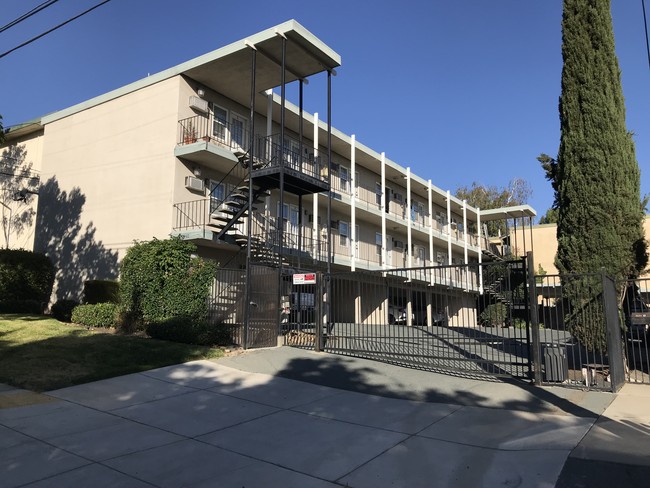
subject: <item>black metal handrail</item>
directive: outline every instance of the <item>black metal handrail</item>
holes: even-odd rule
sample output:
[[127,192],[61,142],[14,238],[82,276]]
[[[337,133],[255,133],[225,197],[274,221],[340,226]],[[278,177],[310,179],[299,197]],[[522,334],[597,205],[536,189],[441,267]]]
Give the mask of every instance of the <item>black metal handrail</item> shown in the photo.
[[215,143],[226,147],[233,150],[242,149],[246,152],[249,148],[250,140],[250,132],[246,129],[230,123],[211,117],[200,115],[196,115],[180,120],[178,124],[178,133],[177,144],[182,145],[195,143],[199,141],[203,141]]
[[327,181],[327,166],[322,163],[320,157],[315,156],[311,153],[306,155],[300,153],[285,144],[281,146],[279,135],[275,134],[267,137],[259,137],[256,155],[265,161],[268,167],[278,166],[282,165],[284,168],[288,168],[322,181]]

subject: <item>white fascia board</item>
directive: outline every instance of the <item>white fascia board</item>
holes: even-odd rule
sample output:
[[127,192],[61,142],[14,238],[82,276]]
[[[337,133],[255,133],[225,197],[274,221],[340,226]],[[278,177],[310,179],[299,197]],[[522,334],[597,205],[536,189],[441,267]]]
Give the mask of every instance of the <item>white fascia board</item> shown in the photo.
[[529,217],[533,217],[537,215],[536,211],[530,206],[526,204],[526,205],[511,206],[485,210],[481,210],[481,220],[485,221],[502,220],[514,218]]

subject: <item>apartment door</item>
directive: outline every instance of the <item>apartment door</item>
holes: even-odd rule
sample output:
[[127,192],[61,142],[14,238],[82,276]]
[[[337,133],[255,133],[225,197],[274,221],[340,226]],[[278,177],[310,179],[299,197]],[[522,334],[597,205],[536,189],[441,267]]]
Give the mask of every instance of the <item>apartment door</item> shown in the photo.
[[237,113],[231,112],[231,146],[234,148],[243,148],[247,147],[246,134],[247,119]]
[[[282,217],[284,237],[284,245],[293,248],[297,248],[298,240],[299,216],[298,206],[289,204],[284,204],[283,207]],[[279,201],[278,203],[278,210],[279,208]]]
[[360,231],[360,227],[359,225],[355,225],[355,233],[354,246],[353,250],[355,258],[359,258],[359,251]]
[[389,267],[393,265],[393,243],[392,236],[388,235],[386,235],[386,263]]

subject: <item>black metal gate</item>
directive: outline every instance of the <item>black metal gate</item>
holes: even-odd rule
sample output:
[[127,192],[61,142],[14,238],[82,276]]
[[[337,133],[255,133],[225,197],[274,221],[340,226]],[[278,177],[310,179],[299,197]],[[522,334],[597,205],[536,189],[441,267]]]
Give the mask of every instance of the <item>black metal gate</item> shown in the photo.
[[[458,374],[471,377],[504,376],[529,379],[531,375],[531,347],[528,320],[525,259],[499,263],[401,269],[374,272],[362,271],[326,274],[319,275],[315,296],[324,299],[315,305],[315,313],[322,321],[297,321],[291,324],[286,343],[295,346],[321,348],[327,352],[366,358],[414,368]],[[318,332],[316,324],[322,324],[322,334]]]
[[278,346],[278,324],[280,315],[278,308],[278,298],[280,294],[279,268],[257,265],[251,265],[250,276],[250,297],[248,323],[244,325],[244,343],[246,348],[256,348]]

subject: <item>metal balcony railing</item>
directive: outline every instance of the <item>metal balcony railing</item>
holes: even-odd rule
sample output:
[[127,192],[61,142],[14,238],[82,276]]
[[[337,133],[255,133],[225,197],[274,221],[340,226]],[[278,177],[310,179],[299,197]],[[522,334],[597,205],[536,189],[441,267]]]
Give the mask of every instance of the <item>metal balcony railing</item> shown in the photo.
[[198,115],[179,120],[178,127],[177,145],[182,145],[191,144],[200,141],[211,142],[233,150],[242,150],[247,151],[250,145],[250,132],[239,124],[226,122],[210,117]]

